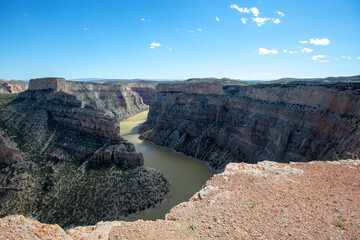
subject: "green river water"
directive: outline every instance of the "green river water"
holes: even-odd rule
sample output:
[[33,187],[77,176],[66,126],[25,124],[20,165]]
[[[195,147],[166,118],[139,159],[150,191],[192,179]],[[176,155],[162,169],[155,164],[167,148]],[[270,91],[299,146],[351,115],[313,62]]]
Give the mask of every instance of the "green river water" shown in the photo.
[[206,182],[209,179],[213,176],[214,172],[208,169],[204,164],[164,148],[155,145],[147,141],[140,140],[139,137],[138,130],[142,123],[146,121],[148,110],[121,122],[120,127],[122,136],[128,141],[134,144],[137,152],[142,153],[144,157],[144,166],[156,169],[157,171],[162,172],[171,184],[170,188],[172,195],[170,199],[160,208],[151,212],[132,219],[132,220],[136,220],[140,219],[149,220],[164,219],[165,215],[169,212],[171,208],[180,203],[189,200]]

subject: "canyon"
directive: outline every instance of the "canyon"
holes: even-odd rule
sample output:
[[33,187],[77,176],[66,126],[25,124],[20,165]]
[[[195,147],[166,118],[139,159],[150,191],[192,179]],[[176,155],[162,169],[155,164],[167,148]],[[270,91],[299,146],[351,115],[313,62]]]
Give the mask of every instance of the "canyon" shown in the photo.
[[255,163],[266,160],[285,163],[294,162],[306,162],[314,160],[321,160],[358,159],[360,155],[360,83],[344,83],[326,84],[322,83],[300,84],[291,83],[285,84],[255,84],[248,86],[221,85],[214,83],[165,83],[157,85],[157,93],[151,105],[147,121],[139,130],[142,138],[202,161],[215,171],[222,171],[229,162],[238,162]]
[[2,106],[0,110],[0,122],[2,139],[0,147],[0,187],[0,215],[19,214],[34,216],[38,219],[50,223],[57,223],[62,226],[94,224],[102,220],[128,219],[162,205],[170,195],[169,184],[162,174],[152,169],[142,167],[144,160],[142,154],[136,152],[134,146],[120,136],[120,121],[147,109],[140,96],[128,87],[104,84],[68,82],[61,78],[30,79],[29,90],[21,93],[11,102]]
[[[360,84],[355,76],[348,79],[330,78],[313,81],[286,79],[266,83],[244,82],[234,85],[234,79],[193,79],[183,82],[158,83],[146,87],[129,83],[82,83],[68,82],[63,79],[37,79],[30,82],[29,91],[20,94],[16,99],[0,108],[1,129],[0,154],[1,167],[0,192],[0,209],[4,208],[0,222],[0,233],[11,239],[188,239],[356,239],[360,234],[359,196],[360,170]],[[123,136],[119,134],[119,122],[147,109],[141,93],[150,105],[147,120],[139,129],[141,139],[200,161],[218,173],[188,200],[173,207],[163,220],[126,222],[122,221],[102,222],[126,219],[160,206],[170,197],[169,183],[163,174],[145,167],[142,154],[136,152],[134,146],[125,140],[134,137],[130,133],[138,130],[130,127]],[[142,149],[137,142],[136,148]],[[77,225],[94,225],[81,227]]]

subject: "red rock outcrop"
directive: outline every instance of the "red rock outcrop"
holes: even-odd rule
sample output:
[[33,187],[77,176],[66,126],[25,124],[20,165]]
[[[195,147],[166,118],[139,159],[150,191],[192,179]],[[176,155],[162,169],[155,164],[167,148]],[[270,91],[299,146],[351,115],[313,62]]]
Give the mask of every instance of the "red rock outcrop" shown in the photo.
[[[67,230],[65,235],[70,239],[165,239],[301,239],[357,239],[360,234],[360,213],[359,209],[360,199],[360,161],[342,160],[337,162],[318,162],[285,164],[270,162],[262,162],[257,164],[233,163],[228,165],[222,174],[218,174],[208,181],[204,187],[187,202],[182,203],[174,207],[166,216],[166,220],[126,222],[121,221],[107,222],[100,222],[94,226],[78,227]],[[19,223],[20,216],[10,216],[0,220],[0,237],[12,239],[24,237],[28,239],[36,239],[34,228],[29,226],[34,220],[24,219]],[[53,239],[66,239],[64,235],[59,236],[53,235]],[[46,226],[36,222],[36,227],[42,229]],[[47,229],[56,228],[56,225],[49,225]],[[64,232],[57,230],[59,234]]]
[[201,84],[191,83],[158,84],[156,96],[152,103],[146,123],[140,128],[141,136],[145,139],[185,154],[205,162],[210,168],[221,171],[230,162],[243,162],[254,163],[265,160],[280,162],[322,160],[336,160],[344,158],[358,159],[360,155],[360,98],[359,83],[337,84],[260,84],[246,87],[236,86],[224,86],[206,83]]
[[19,93],[27,90],[28,88],[29,83],[25,81],[15,80],[5,81],[7,80],[0,80],[0,93]]

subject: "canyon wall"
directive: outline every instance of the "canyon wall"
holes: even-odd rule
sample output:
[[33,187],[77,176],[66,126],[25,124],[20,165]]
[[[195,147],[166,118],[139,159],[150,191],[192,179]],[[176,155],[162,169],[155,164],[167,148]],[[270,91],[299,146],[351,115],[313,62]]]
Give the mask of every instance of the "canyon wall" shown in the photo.
[[27,90],[28,88],[29,83],[25,81],[16,80],[12,80],[8,81],[6,80],[0,79],[0,93],[19,93]]
[[120,121],[148,108],[137,93],[133,92],[129,87],[101,84],[67,82],[62,78],[31,79],[29,90],[19,94],[17,98],[0,106],[0,133],[5,140],[0,142],[0,216],[11,214],[21,214],[51,223],[57,222],[60,226],[93,224],[102,220],[128,219],[159,206],[165,202],[170,195],[169,184],[162,173],[143,167],[144,162],[142,154],[136,152],[135,147],[120,136]]
[[222,86],[217,84],[203,83],[169,83],[158,85],[156,96],[151,105],[147,121],[140,129],[142,138],[153,142],[158,145],[164,146],[202,161],[212,169],[222,171],[229,162],[241,162],[254,163],[265,160],[280,162],[322,160],[334,160],[350,158],[356,159],[360,158],[360,90],[360,83],[334,84],[260,84],[246,87],[236,86]]
[[44,78],[42,79],[34,79],[30,80],[29,91],[19,95],[19,99],[24,99],[24,100],[44,98],[46,109],[51,115],[53,119],[63,126],[69,127],[92,134],[102,136],[116,140],[121,140],[119,122],[129,117],[147,109],[147,107],[137,93],[133,92],[130,88],[119,85],[112,85],[91,83],[73,82],[67,82],[61,78]]
[[140,95],[143,100],[144,104],[150,105],[152,100],[154,99],[156,91],[156,86],[161,82],[157,81],[151,81],[139,80],[135,80],[133,81],[129,81],[109,82],[105,82],[103,83],[109,84],[127,86],[125,87],[130,87],[132,91],[136,92]]

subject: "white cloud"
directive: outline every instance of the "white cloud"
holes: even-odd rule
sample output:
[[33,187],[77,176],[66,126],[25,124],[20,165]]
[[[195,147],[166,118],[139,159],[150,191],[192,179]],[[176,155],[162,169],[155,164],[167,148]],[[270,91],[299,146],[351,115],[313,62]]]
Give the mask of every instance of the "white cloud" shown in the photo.
[[245,8],[244,10],[244,8],[240,8],[236,5],[235,4],[231,4],[230,7],[231,8],[235,9],[242,13],[249,13],[250,12],[249,9]]
[[149,19],[141,18],[141,21],[146,22],[151,22],[151,20]]
[[154,42],[150,44],[150,48],[153,49],[156,47],[161,47],[161,44],[160,43],[156,43]]
[[169,51],[173,51],[173,49],[169,47],[168,48]]
[[273,23],[275,24],[279,24],[280,23],[280,19],[276,18],[273,18]]
[[198,28],[198,31],[201,32],[203,30],[200,28]]
[[274,54],[278,54],[279,53],[276,49],[272,49],[271,51],[271,49],[259,48],[258,51],[255,51],[260,55]]
[[176,29],[177,32],[179,32],[179,29]]
[[309,53],[313,52],[313,49],[305,48],[304,48],[300,51],[304,53]]
[[[258,8],[256,7],[246,8],[248,7],[243,8],[238,6],[239,5],[231,4],[230,7],[231,8],[238,10],[241,13],[252,13],[254,17],[252,17],[253,22],[255,22],[258,26],[262,26],[263,25],[267,22],[271,20],[272,20],[271,22],[275,24],[279,24],[281,22],[279,18],[275,18],[259,17],[260,12]],[[241,18],[241,21],[245,24],[247,23],[248,19],[246,18]],[[276,12],[281,16],[284,16],[284,14],[280,12]]]
[[252,14],[256,17],[258,17],[259,13],[260,13],[258,9],[256,7],[248,8],[247,7],[243,8],[241,6],[241,9],[238,5],[232,4],[231,3],[230,8],[232,8],[237,10],[241,13],[251,13],[249,12],[254,13]]
[[194,31],[192,30],[189,31],[190,33],[194,33]]
[[86,28],[86,27],[82,29],[85,31],[89,31],[90,29],[91,28]]
[[28,17],[32,17],[33,16],[28,13],[24,13],[24,16]]
[[308,41],[299,41],[299,43],[304,44],[308,43]]
[[219,22],[221,20],[217,17],[216,16],[216,21]]
[[285,14],[279,11],[275,12],[282,17],[286,16],[285,15]]
[[283,50],[284,53],[288,53],[287,52],[286,48],[285,50]]
[[319,62],[329,62],[329,60],[319,60]]
[[360,60],[360,57],[358,57],[356,58]]
[[315,45],[329,45],[330,43],[329,39],[324,38],[320,39],[316,38],[317,39],[310,39],[310,43],[314,44]]
[[[324,55],[316,55],[311,58],[311,59],[316,61],[317,60],[327,57]],[[324,61],[323,59],[322,61]]]
[[255,17],[257,18],[252,18],[254,22],[256,22],[258,26],[261,26],[266,23],[266,22],[270,20],[270,18],[264,18],[266,17],[260,18],[262,17]]
[[297,51],[289,51],[290,54],[297,54],[299,52]]
[[257,16],[258,18],[259,13],[260,13],[258,9],[256,7],[252,7],[251,9],[250,7],[250,10],[256,18]]
[[349,60],[352,58],[348,56],[342,56],[342,58]]

